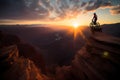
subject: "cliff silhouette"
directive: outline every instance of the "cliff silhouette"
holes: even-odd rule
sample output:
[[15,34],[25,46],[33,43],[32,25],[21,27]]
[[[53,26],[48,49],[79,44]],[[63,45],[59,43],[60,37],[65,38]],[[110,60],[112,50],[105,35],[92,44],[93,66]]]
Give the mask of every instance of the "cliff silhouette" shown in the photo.
[[75,55],[70,65],[66,66],[67,65],[62,66],[58,66],[54,68],[54,74],[46,70],[45,62],[41,54],[37,52],[34,48],[34,47],[29,44],[23,43],[21,41],[18,36],[7,34],[3,34],[5,33],[0,32],[0,79],[5,80],[119,80],[120,78],[119,76],[120,72],[120,38],[114,37],[110,35],[103,33],[96,32],[93,36],[92,33],[88,39],[87,37],[85,44]]

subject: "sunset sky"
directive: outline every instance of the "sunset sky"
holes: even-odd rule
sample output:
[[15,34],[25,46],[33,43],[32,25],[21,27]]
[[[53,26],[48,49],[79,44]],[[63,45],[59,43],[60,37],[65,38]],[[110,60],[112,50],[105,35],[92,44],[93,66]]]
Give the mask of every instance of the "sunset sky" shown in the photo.
[[80,25],[89,25],[93,16],[93,14],[95,11],[98,16],[98,21],[102,24],[120,23],[120,0],[0,0],[0,24],[47,24],[64,25],[72,25],[73,23],[77,23]]

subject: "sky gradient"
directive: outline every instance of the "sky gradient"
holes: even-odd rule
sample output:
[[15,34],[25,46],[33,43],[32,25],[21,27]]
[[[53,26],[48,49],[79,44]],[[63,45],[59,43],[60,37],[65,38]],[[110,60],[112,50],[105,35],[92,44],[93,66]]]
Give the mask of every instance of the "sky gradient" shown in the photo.
[[0,0],[0,24],[48,24],[65,25],[70,25],[75,22],[78,23],[80,24],[78,25],[89,25],[93,16],[93,13],[96,12],[98,16],[98,20],[101,24],[105,24],[118,23],[120,22],[120,0]]

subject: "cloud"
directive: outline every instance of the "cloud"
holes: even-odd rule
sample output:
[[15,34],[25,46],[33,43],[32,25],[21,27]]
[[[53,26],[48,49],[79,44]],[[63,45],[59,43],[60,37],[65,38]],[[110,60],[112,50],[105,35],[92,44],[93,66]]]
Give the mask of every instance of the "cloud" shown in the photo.
[[85,8],[86,11],[91,11],[95,10],[99,8],[106,8],[110,6],[112,6],[111,2],[107,1],[109,2],[104,2],[104,0],[93,0],[95,1],[91,1],[87,2],[87,6]]
[[111,14],[115,15],[116,14],[120,14],[120,5],[116,5],[118,6],[113,6],[110,11]]
[[81,7],[84,7],[87,3],[86,2],[82,2]]
[[[109,8],[107,7],[111,6],[111,2],[103,0],[89,0],[85,2],[86,1],[78,0],[0,0],[0,11],[1,9],[0,18],[3,19],[53,19],[51,20],[61,19],[65,18],[66,19],[74,18],[82,13],[82,14],[84,14],[83,11],[87,12],[95,10],[99,8]],[[112,12],[116,10],[111,10]]]
[[38,1],[44,5],[46,9],[51,10],[53,10],[53,8],[51,4],[50,5],[50,0],[40,0]]
[[[0,8],[1,12],[0,15],[0,19],[39,19],[46,18],[47,14],[48,16],[48,11],[37,3],[39,3],[39,0],[0,0]],[[39,11],[37,9],[38,7]]]
[[24,12],[23,8],[24,10],[24,4],[23,0],[15,1],[17,0],[0,0],[0,11],[1,9],[0,14],[0,18],[10,18],[14,15],[15,16],[21,16],[19,14],[22,12]]
[[109,7],[108,8],[112,6],[112,3],[110,2],[105,2],[101,4],[101,7],[105,8]]

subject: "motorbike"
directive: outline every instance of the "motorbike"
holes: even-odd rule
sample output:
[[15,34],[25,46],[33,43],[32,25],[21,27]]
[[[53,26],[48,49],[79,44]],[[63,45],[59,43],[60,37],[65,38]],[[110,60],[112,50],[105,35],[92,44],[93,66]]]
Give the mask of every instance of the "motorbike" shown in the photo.
[[94,23],[93,19],[92,22],[90,24],[90,29],[92,33],[97,32],[102,32],[102,29],[99,22]]

